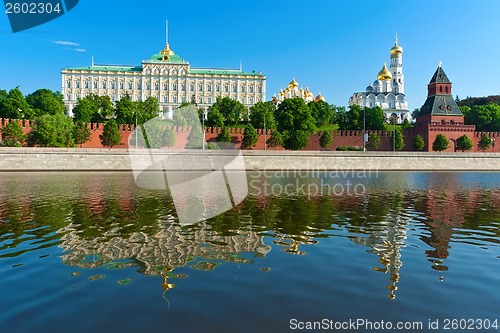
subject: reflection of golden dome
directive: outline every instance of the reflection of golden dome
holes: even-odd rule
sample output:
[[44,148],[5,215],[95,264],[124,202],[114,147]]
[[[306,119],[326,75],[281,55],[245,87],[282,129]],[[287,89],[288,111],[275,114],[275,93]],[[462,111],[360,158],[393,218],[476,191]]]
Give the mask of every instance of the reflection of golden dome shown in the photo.
[[316,96],[315,101],[315,102],[324,101],[326,100],[324,98],[320,93]]
[[388,69],[387,70],[386,64],[384,61],[384,65],[382,69],[378,74],[377,79],[380,80],[390,80],[392,79],[392,75]]
[[295,88],[299,86],[298,82],[294,79],[289,83],[288,87],[291,88]]

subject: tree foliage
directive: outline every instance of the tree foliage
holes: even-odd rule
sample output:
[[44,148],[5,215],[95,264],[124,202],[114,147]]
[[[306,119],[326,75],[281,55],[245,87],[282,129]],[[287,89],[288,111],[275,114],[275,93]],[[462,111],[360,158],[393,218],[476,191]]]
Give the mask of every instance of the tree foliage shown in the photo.
[[155,118],[150,120],[141,126],[142,131],[138,133],[140,138],[139,146],[156,149],[162,148],[166,146],[170,147],[175,144],[175,134],[169,122],[157,118]]
[[213,106],[218,108],[224,119],[225,125],[233,124],[237,124],[246,118],[247,114],[247,109],[243,104],[236,100],[227,97],[221,98],[219,96]]
[[242,144],[243,148],[250,148],[254,146],[257,142],[258,138],[258,134],[256,129],[251,125],[253,124],[247,124],[245,127],[243,141],[242,139]]
[[308,144],[310,135],[316,130],[315,122],[310,110],[303,100],[300,98],[289,98],[281,102],[275,113],[275,115],[277,130],[281,132],[283,136],[283,144],[284,148],[294,150],[302,149]]
[[212,127],[220,128],[224,127],[224,118],[222,114],[220,112],[217,106],[213,105],[208,112],[207,116],[207,120],[206,122],[207,126]]
[[[404,142],[403,136],[401,131],[399,128],[392,132],[391,141],[391,148],[395,148],[396,151],[399,151],[403,149],[405,145]],[[395,139],[395,143],[394,141]]]
[[48,89],[39,89],[34,92],[26,97],[26,101],[30,106],[33,111],[33,114],[35,117],[47,114],[53,115],[58,114],[64,114],[66,110],[63,100],[62,94],[58,91],[54,92]]
[[464,116],[464,120],[466,124],[471,125],[475,125],[478,131],[492,132],[496,132],[500,131],[500,105],[498,104],[489,103],[485,105],[475,105],[469,108],[468,106],[463,106],[461,109]]
[[433,143],[432,148],[435,151],[441,151],[446,150],[449,146],[449,140],[442,134],[438,134],[436,137],[436,138]]
[[128,94],[115,103],[115,118],[117,124],[135,124],[136,120],[135,118],[137,110],[136,107],[137,105],[133,102]]
[[33,119],[34,115],[33,111],[20,90],[17,86],[15,89],[10,90],[8,94],[4,91],[0,95],[0,118],[17,119]]
[[489,138],[486,134],[483,134],[479,142],[478,143],[478,149],[484,151],[488,150],[491,146],[493,141],[491,140],[493,139]]
[[85,143],[90,140],[91,134],[91,132],[88,126],[88,123],[81,122],[77,122],[74,127],[74,137],[75,143],[80,145],[80,147]]
[[2,140],[1,145],[5,147],[21,147],[26,140],[26,136],[23,132],[22,128],[18,122],[14,121],[9,123],[8,125],[2,128]]
[[175,126],[195,127],[199,127],[201,131],[202,120],[201,122],[202,113],[196,109],[195,105],[187,103],[183,103],[180,107],[175,110],[173,117],[173,122]]
[[458,150],[465,151],[472,149],[474,145],[472,141],[468,136],[464,134],[463,136],[459,137],[456,141],[456,147]]
[[33,125],[32,130],[29,135],[28,142],[30,146],[38,145],[44,147],[74,147],[74,125],[72,119],[62,114],[49,115],[47,114],[36,118]]
[[332,135],[330,131],[324,131],[321,136],[319,140],[320,147],[324,149],[328,148],[331,144],[333,139]]
[[104,127],[102,134],[99,136],[101,143],[104,147],[112,147],[120,144],[121,142],[121,138],[117,122],[113,119],[109,119],[111,120],[108,120]]
[[218,142],[225,142],[227,143],[232,142],[232,138],[230,133],[226,126],[221,129],[221,132],[217,135],[216,140]]
[[266,142],[267,146],[271,148],[276,148],[283,145],[283,138],[282,133],[276,130],[272,132],[271,136]]
[[414,140],[413,143],[413,150],[416,151],[422,151],[425,146],[425,142],[423,138],[419,135],[417,135]]
[[[365,113],[366,121],[365,126],[366,130],[385,130],[385,116],[384,112],[379,106],[372,108],[365,108]],[[363,112],[359,113],[360,118],[358,122],[362,127],[363,121]]]
[[262,102],[260,101],[254,105],[250,107],[250,122],[254,128],[264,129],[264,128],[268,129],[272,129],[276,128],[276,123],[274,118],[274,114],[275,108],[272,102]]
[[315,126],[321,126],[331,124],[333,116],[333,112],[332,108],[329,104],[324,101],[320,100],[321,101],[312,101],[307,104],[311,111],[311,114],[315,121]]
[[369,138],[366,146],[368,150],[379,150],[381,146],[381,139],[380,135],[376,133],[373,133],[369,135]]

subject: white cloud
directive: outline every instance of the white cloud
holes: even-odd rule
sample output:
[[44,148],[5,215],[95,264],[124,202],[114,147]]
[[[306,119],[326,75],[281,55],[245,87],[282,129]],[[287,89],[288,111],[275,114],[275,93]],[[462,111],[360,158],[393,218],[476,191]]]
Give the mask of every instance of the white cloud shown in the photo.
[[51,41],[51,42],[59,45],[74,46],[79,46],[80,44],[74,42],[68,41]]
[[80,52],[87,52],[87,50],[85,49],[79,48],[74,49],[75,51]]

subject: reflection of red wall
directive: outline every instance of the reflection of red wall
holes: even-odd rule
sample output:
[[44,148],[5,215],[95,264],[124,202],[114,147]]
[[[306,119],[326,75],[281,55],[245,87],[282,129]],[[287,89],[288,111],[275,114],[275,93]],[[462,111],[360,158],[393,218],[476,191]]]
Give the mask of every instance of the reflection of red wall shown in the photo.
[[[496,140],[496,145],[487,150],[491,152],[500,152],[500,132],[491,132],[487,133],[479,132],[474,132],[473,126],[458,124],[453,125],[436,123],[430,123],[407,130],[404,135],[404,140],[405,144],[404,151],[411,151],[414,139],[418,134],[422,136],[426,144],[424,151],[432,151],[432,144],[438,134],[444,134],[450,141],[450,147],[445,151],[454,152],[454,140],[465,134],[469,136],[474,143],[474,147],[472,151],[477,151],[477,145],[483,134],[487,135],[491,138]],[[333,138],[332,143],[327,150],[335,150],[337,147],[345,145],[362,147],[362,131],[347,131],[332,131]],[[91,131],[91,137],[89,141],[82,145],[82,148],[103,148],[99,137],[102,133],[104,124],[88,124]],[[133,146],[134,140],[132,136],[134,125],[120,125],[120,129],[122,141],[120,145],[112,148],[129,148],[129,141]],[[185,127],[174,127],[176,142],[173,148],[178,149],[183,149],[187,141],[190,129]],[[391,151],[391,131],[368,131],[369,135],[376,133],[381,136],[381,151]],[[304,150],[322,150],[318,142],[323,132],[319,132],[311,136],[308,145]],[[244,130],[243,128],[231,128],[229,130],[237,147],[241,146]],[[213,143],[221,129],[215,128],[206,128],[206,140]],[[264,150],[264,130],[258,130],[258,143],[251,149],[256,150]],[[11,120],[19,122],[22,127],[25,134],[29,133],[31,126],[31,121]],[[0,119],[0,129],[11,121],[7,119]],[[271,131],[267,129],[266,139],[270,139]],[[277,150],[284,150],[278,146]],[[268,148],[270,151],[276,148]]]

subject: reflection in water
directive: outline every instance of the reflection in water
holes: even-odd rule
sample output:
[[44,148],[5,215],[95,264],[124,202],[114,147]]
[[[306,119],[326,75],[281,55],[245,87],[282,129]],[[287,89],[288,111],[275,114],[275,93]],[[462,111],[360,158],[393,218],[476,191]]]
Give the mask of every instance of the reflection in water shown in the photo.
[[[60,259],[66,264],[86,269],[105,266],[111,268],[139,267],[142,274],[162,277],[163,294],[176,286],[171,279],[184,276],[173,272],[178,268],[187,266],[199,270],[212,270],[223,262],[251,264],[254,260],[247,257],[264,258],[273,248],[307,257],[310,248],[335,237],[348,237],[354,244],[368,248],[367,252],[379,258],[373,264],[373,270],[388,275],[389,298],[395,299],[403,263],[403,250],[412,236],[421,242],[416,244],[431,262],[431,268],[440,271],[453,269],[445,265],[451,243],[458,242],[490,248],[500,246],[500,191],[497,186],[483,187],[471,181],[464,182],[462,174],[417,174],[403,177],[401,173],[393,173],[384,178],[358,180],[367,189],[365,193],[348,195],[321,195],[305,197],[288,193],[280,195],[264,195],[255,182],[250,186],[256,191],[233,210],[196,225],[185,227],[179,225],[171,200],[161,191],[139,189],[128,174],[43,174],[2,174],[0,180],[0,259],[16,257],[28,252],[57,245],[65,250]],[[275,181],[282,185],[288,183],[300,186],[304,183],[323,184],[339,180],[314,178],[295,180],[280,178]],[[131,279],[122,279],[119,284],[127,284]],[[267,187],[274,179],[266,177]],[[289,186],[290,193],[298,193]]]

